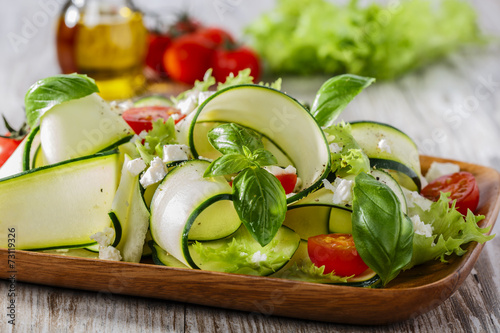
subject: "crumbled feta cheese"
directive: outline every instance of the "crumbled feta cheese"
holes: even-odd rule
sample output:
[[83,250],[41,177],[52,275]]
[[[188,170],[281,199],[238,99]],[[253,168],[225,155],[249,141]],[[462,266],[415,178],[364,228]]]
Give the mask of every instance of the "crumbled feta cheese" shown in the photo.
[[189,95],[189,96],[182,100],[177,103],[177,107],[183,115],[187,115],[194,111],[198,105],[196,96],[192,94]]
[[299,177],[297,177],[297,179],[294,190],[293,191],[297,193],[300,192],[302,186],[302,182],[303,183],[301,178]]
[[134,134],[130,140],[129,142],[133,144],[135,144],[135,142],[140,141],[141,141],[141,138],[136,134]]
[[163,161],[159,157],[155,157],[151,163],[150,167],[144,173],[141,178],[140,182],[143,188],[147,188],[147,187],[160,181],[164,178],[167,173],[166,167]]
[[296,168],[290,165],[284,169],[278,166],[265,166],[264,169],[270,173],[276,176],[286,174],[295,174],[297,173]]
[[413,225],[414,233],[417,234],[422,235],[426,237],[432,237],[433,232],[433,228],[432,225],[424,223],[417,214],[413,216],[409,218],[411,219]]
[[90,238],[94,240],[101,246],[105,247],[110,245],[113,241],[115,237],[115,231],[112,227],[108,227],[103,229],[103,230],[92,235]]
[[144,130],[139,133],[139,137],[142,139],[145,139],[148,134],[149,133],[145,130]]
[[198,95],[198,105],[200,105],[209,97],[215,93],[215,91],[207,91],[203,92],[200,92]]
[[352,188],[354,184],[354,181],[340,178],[337,177],[332,185],[327,179],[323,179],[323,183],[325,188],[333,192],[334,194],[332,198],[332,203],[338,205],[352,205]]
[[211,162],[214,160],[200,155],[199,154],[198,159],[206,161]]
[[378,143],[378,149],[384,152],[391,153],[391,148],[386,139],[381,139]]
[[342,147],[340,147],[340,145],[336,143],[331,143],[329,146],[330,152],[336,154],[341,152],[342,151]]
[[178,161],[187,160],[189,157],[190,152],[190,148],[186,145],[178,144],[172,144],[170,145],[165,145],[163,148],[163,161],[164,163],[168,163]]
[[432,203],[432,201],[420,195],[418,192],[414,191],[407,190],[406,188],[402,187],[401,187],[405,196],[407,202],[408,208],[412,208],[416,206],[420,207],[422,210],[427,211],[429,210]]
[[262,262],[267,260],[267,256],[266,254],[262,254],[260,251],[258,251],[254,253],[251,260],[252,260],[252,262],[256,264],[260,264]]
[[91,239],[95,240],[99,245],[99,258],[102,259],[120,261],[122,258],[119,250],[110,245],[113,241],[115,237],[115,229],[108,227],[103,229],[103,231],[98,232],[92,235]]
[[292,192],[288,194],[286,194],[286,197],[287,199],[295,195],[296,194],[298,193]]
[[99,252],[99,259],[111,260],[116,261],[121,261],[122,257],[119,250],[112,246],[102,247],[100,245]]
[[146,168],[146,164],[143,160],[142,158],[136,158],[136,159],[128,161],[127,165],[127,169],[133,176],[137,176],[138,175]]
[[178,119],[182,116],[177,113],[174,113],[169,116],[175,121],[180,120]]
[[445,163],[433,162],[430,167],[425,177],[429,183],[440,177],[444,175],[447,175],[455,173],[460,171],[460,167],[456,164],[452,163]]

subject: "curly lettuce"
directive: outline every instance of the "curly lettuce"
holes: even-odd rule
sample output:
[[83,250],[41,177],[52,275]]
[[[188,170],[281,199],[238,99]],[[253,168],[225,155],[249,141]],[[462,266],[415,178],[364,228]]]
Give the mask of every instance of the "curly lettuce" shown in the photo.
[[173,118],[168,118],[165,122],[161,119],[156,120],[153,124],[153,128],[148,132],[144,139],[144,143],[142,143],[140,139],[135,141],[136,148],[142,158],[146,164],[150,164],[156,155],[163,159],[163,146],[170,144],[176,144],[175,124]]
[[446,257],[454,253],[460,257],[467,252],[461,246],[472,241],[483,243],[492,239],[494,235],[487,235],[490,228],[481,228],[476,224],[485,218],[482,215],[475,216],[470,210],[465,217],[455,209],[455,201],[450,205],[449,193],[442,194],[437,202],[433,202],[428,210],[424,210],[416,204],[412,207],[409,207],[409,216],[418,215],[422,222],[432,226],[433,231],[431,237],[415,233],[413,240],[413,254],[410,262],[405,269],[433,260],[438,259],[442,262],[446,262]]
[[331,151],[331,171],[335,173],[337,177],[355,176],[363,172],[367,173],[370,169],[370,162],[368,157],[362,150],[351,134],[350,125],[343,122],[342,123],[328,127],[323,129],[326,135]]
[[353,0],[344,5],[335,4],[325,0],[279,0],[274,10],[263,15],[249,26],[246,31],[253,41],[253,46],[266,61],[271,71],[278,73],[289,73],[307,75],[348,73],[385,79],[393,79],[408,71],[421,67],[454,51],[464,45],[480,44],[484,41],[477,24],[477,14],[468,2],[461,0],[416,0],[391,3],[385,6],[374,3],[365,6]]

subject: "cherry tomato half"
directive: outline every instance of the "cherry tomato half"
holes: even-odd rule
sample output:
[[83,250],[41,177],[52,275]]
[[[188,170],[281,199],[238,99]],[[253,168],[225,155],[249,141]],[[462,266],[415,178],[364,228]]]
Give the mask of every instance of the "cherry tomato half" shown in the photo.
[[356,250],[353,238],[351,234],[342,234],[319,235],[308,238],[308,253],[311,260],[317,267],[325,266],[324,275],[334,271],[337,276],[345,276],[358,275],[364,272],[368,267],[363,261]]
[[124,112],[122,116],[123,118],[136,133],[138,134],[144,130],[148,131],[152,129],[152,123],[158,119],[167,119],[175,114],[179,115],[175,121],[176,123],[185,117],[185,115],[181,115],[179,110],[175,108],[171,107],[163,106],[147,106],[141,107],[131,108]]
[[16,149],[18,147],[22,140],[11,139],[9,138],[0,137],[0,167],[4,164]]
[[479,191],[477,183],[474,176],[471,173],[462,171],[449,175],[442,176],[430,183],[422,189],[421,194],[425,197],[436,202],[439,198],[442,191],[444,193],[449,192],[451,197],[450,206],[453,200],[456,200],[456,205],[455,207],[461,214],[466,215],[468,209],[474,212],[478,205],[479,201]]
[[211,63],[211,67],[213,68],[213,75],[218,82],[224,82],[230,73],[237,75],[239,71],[248,68],[250,68],[255,83],[259,78],[261,69],[259,59],[255,52],[246,47],[239,47],[232,49],[219,49],[214,52]]
[[286,174],[282,174],[276,175],[276,177],[280,182],[284,189],[286,194],[292,193],[294,191],[296,183],[297,183],[297,175],[294,173],[284,173]]

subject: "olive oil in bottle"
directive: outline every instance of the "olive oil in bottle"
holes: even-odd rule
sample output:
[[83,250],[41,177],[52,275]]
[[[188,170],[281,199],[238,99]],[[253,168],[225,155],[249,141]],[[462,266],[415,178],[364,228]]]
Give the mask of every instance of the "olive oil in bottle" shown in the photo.
[[144,26],[141,13],[133,8],[129,0],[70,0],[64,7],[59,22],[57,36],[57,51],[59,62],[63,73],[76,73],[86,74],[96,80],[102,97],[109,100],[129,98],[138,93],[144,86],[143,64],[147,46],[147,32]]

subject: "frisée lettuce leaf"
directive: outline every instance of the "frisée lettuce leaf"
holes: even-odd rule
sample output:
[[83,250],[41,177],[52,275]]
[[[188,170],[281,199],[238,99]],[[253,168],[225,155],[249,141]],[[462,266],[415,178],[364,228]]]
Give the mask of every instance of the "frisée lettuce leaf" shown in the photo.
[[448,193],[443,193],[437,202],[433,202],[428,210],[424,210],[416,204],[409,208],[409,216],[418,215],[423,223],[431,225],[433,230],[431,237],[415,233],[413,240],[413,252],[411,260],[404,269],[408,269],[416,265],[433,260],[438,259],[442,262],[446,262],[446,257],[454,253],[459,256],[467,253],[461,246],[472,241],[483,243],[493,238],[495,235],[487,235],[490,228],[481,228],[476,224],[485,218],[481,215],[476,216],[469,210],[465,217],[455,209],[455,202],[449,205],[450,199]]

